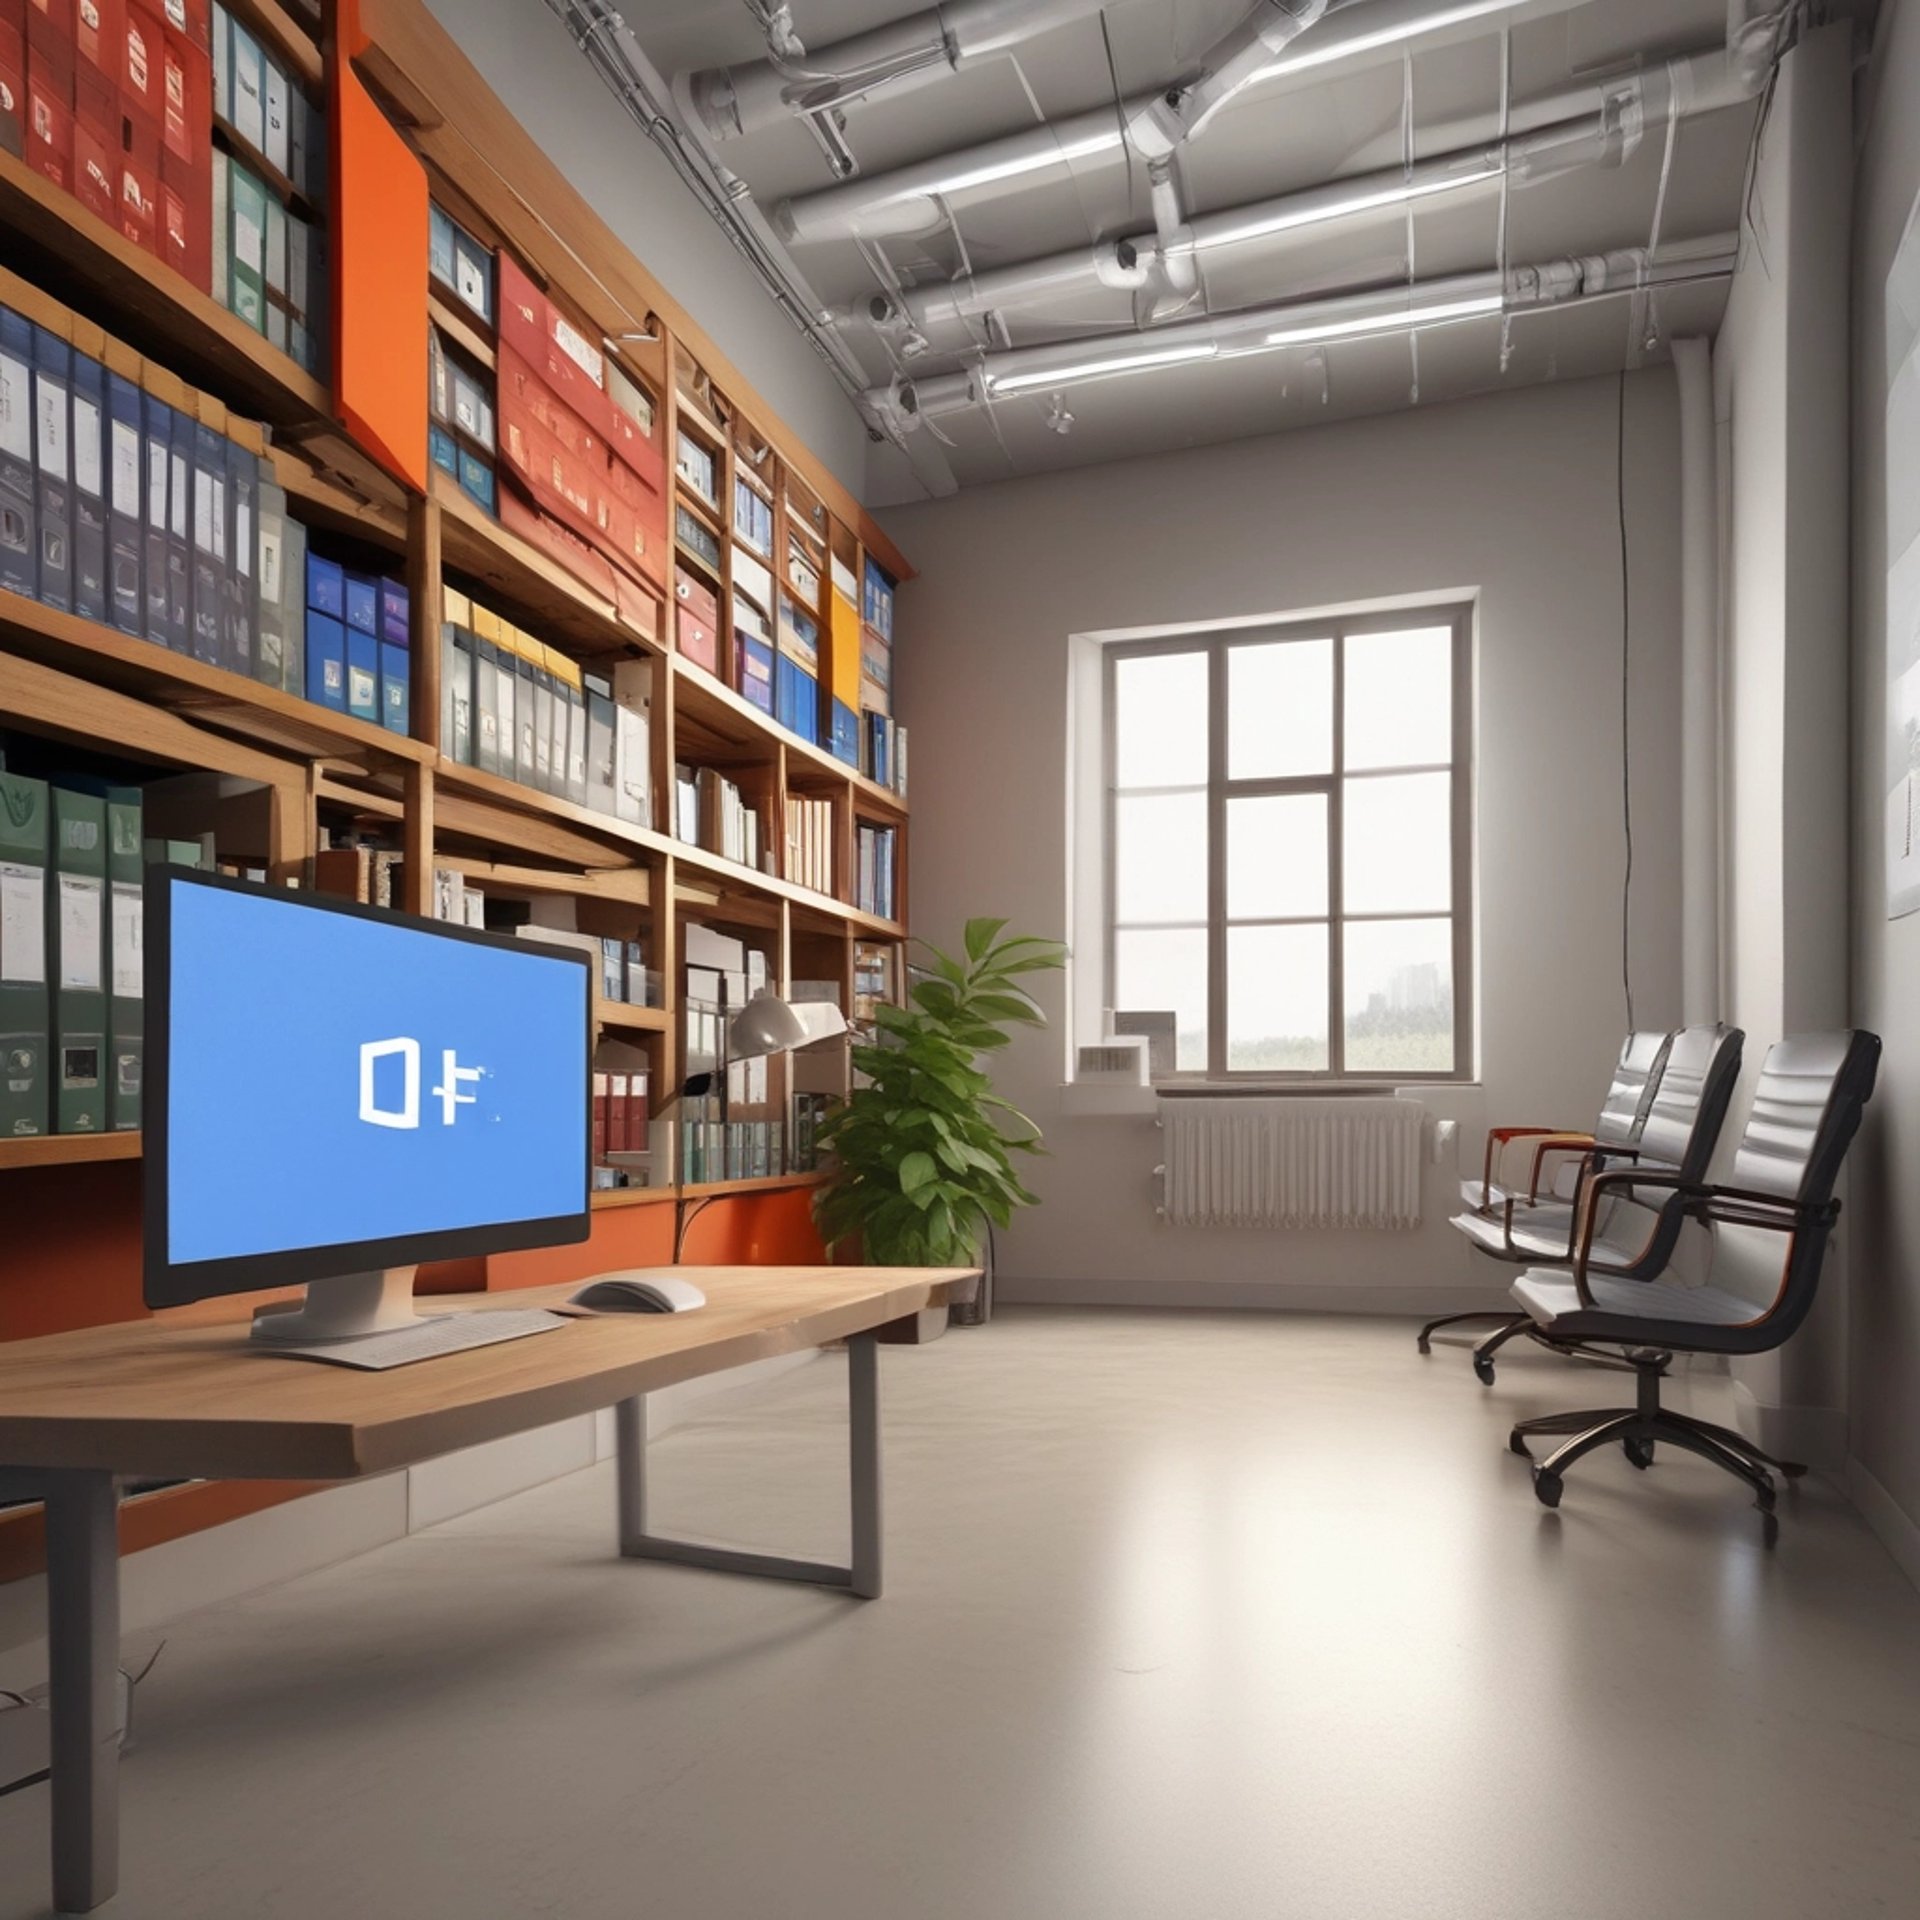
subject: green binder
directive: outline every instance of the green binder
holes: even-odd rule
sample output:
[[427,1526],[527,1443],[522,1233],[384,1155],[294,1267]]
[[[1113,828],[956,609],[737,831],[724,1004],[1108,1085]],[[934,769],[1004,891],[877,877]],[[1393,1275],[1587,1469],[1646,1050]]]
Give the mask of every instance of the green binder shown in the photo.
[[97,1133],[107,1130],[106,1064],[108,1040],[106,872],[107,868],[106,804],[103,799],[55,785],[51,791],[51,867],[47,897],[47,940],[52,1009],[54,1132]]
[[109,1059],[107,1121],[110,1131],[135,1131],[140,1127],[143,1049],[143,880],[142,797],[138,787],[109,787],[105,793],[110,910],[108,926],[110,994],[108,1013]]
[[48,1054],[49,1019],[46,884],[49,844],[49,798],[45,782],[0,771],[0,1139],[41,1135],[49,1131]]

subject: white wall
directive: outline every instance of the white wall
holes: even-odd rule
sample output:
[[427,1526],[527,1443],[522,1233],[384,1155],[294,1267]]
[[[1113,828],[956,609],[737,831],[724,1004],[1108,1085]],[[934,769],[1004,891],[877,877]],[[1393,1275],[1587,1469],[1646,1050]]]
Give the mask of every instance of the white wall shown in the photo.
[[[1397,595],[1477,592],[1482,1091],[1436,1095],[1436,1109],[1461,1115],[1474,1172],[1486,1119],[1590,1125],[1625,1025],[1620,979],[1620,569],[1615,496],[1616,381],[1600,379],[989,487],[881,516],[922,575],[901,597],[900,712],[913,728],[913,909],[916,928],[941,940],[970,913],[1008,914],[1022,932],[1066,932],[1068,636],[1132,627],[1250,617]],[[1444,1223],[1453,1172],[1435,1170],[1418,1234],[1170,1233],[1155,1226],[1150,1175],[1159,1140],[1149,1120],[1069,1113],[1061,1090],[1064,1034],[1021,1041],[1000,1070],[1006,1093],[1045,1127],[1053,1153],[1030,1176],[1046,1204],[1020,1219],[999,1248],[1005,1297],[1397,1308],[1501,1294],[1502,1271],[1472,1262]],[[1633,572],[1636,1015],[1647,1026],[1678,1017],[1678,427],[1672,375],[1661,369],[1625,383]],[[1057,1015],[1067,988],[1047,992]]]
[[[1842,1027],[1848,1019],[1846,695],[1847,489],[1847,232],[1850,201],[1850,30],[1836,27],[1813,37],[1784,61],[1763,135],[1751,204],[1753,222],[1714,355],[1726,552],[1722,600],[1726,651],[1727,804],[1724,815],[1727,902],[1725,1018],[1747,1031],[1746,1069],[1722,1147],[1722,1170],[1731,1154],[1766,1047],[1785,1033]],[[1844,1456],[1846,1236],[1830,1254],[1819,1303],[1797,1339],[1779,1352],[1737,1363],[1744,1419],[1772,1450],[1836,1467]],[[1777,1292],[1781,1246],[1771,1235],[1722,1235],[1715,1278],[1764,1304]]]
[[854,408],[826,366],[770,299],[726,236],[579,53],[567,31],[543,0],[428,0],[429,6],[510,111],[621,240],[732,360],[792,434],[858,498],[864,498],[867,434]]
[[1883,0],[1878,50],[1864,101],[1854,235],[1855,343],[1853,600],[1854,832],[1853,988],[1855,1021],[1880,1033],[1885,1046],[1878,1088],[1859,1144],[1851,1204],[1853,1238],[1849,1381],[1853,1483],[1862,1505],[1916,1580],[1920,1581],[1920,1239],[1920,994],[1920,916],[1887,921],[1883,871],[1885,571],[1884,283],[1920,182],[1920,6],[1913,0]]

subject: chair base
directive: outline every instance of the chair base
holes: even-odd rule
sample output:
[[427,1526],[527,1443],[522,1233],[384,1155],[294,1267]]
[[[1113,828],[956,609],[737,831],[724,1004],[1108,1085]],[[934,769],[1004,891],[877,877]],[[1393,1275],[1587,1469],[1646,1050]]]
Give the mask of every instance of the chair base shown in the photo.
[[1577,1342],[1562,1342],[1551,1339],[1527,1313],[1504,1310],[1482,1310],[1445,1315],[1422,1326],[1417,1335],[1418,1352],[1429,1354],[1431,1337],[1439,1329],[1480,1320],[1498,1323],[1472,1349],[1472,1364],[1476,1377],[1485,1385],[1493,1385],[1496,1375],[1495,1356],[1502,1347],[1516,1337],[1524,1336],[1550,1351],[1618,1370],[1631,1370],[1619,1354]]
[[1776,1459],[1733,1430],[1662,1407],[1659,1388],[1673,1357],[1665,1351],[1631,1350],[1612,1364],[1629,1366],[1639,1381],[1635,1408],[1589,1409],[1542,1416],[1516,1423],[1509,1436],[1510,1451],[1532,1461],[1528,1438],[1568,1436],[1546,1459],[1532,1463],[1533,1489],[1542,1506],[1559,1507],[1566,1470],[1587,1454],[1618,1440],[1632,1466],[1644,1471],[1653,1464],[1657,1444],[1669,1444],[1712,1462],[1748,1486],[1762,1515],[1766,1542],[1770,1547],[1777,1537],[1775,1472],[1790,1481],[1806,1474],[1805,1464]]

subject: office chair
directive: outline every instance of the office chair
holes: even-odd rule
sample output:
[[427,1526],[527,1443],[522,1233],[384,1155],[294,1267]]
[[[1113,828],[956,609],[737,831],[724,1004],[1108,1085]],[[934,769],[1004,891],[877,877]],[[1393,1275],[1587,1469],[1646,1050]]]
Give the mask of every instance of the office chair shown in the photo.
[[[1770,1457],[1739,1433],[1662,1407],[1659,1386],[1675,1353],[1751,1354],[1778,1348],[1797,1330],[1812,1305],[1839,1205],[1831,1192],[1874,1085],[1882,1043],[1870,1032],[1850,1031],[1782,1040],[1769,1049],[1728,1185],[1639,1169],[1602,1172],[1588,1180],[1582,1229],[1571,1267],[1531,1269],[1511,1289],[1546,1343],[1618,1347],[1639,1380],[1635,1407],[1554,1414],[1518,1422],[1510,1432],[1510,1449],[1531,1460],[1528,1438],[1570,1435],[1532,1470],[1535,1494],[1545,1507],[1558,1507],[1567,1470],[1582,1457],[1617,1438],[1635,1468],[1650,1467],[1657,1443],[1668,1442],[1714,1463],[1748,1484],[1765,1519],[1768,1545],[1777,1537],[1773,1470],[1795,1479],[1806,1467]],[[1613,1184],[1667,1187],[1677,1210],[1714,1228],[1755,1229],[1787,1236],[1780,1281],[1773,1300],[1764,1306],[1721,1288],[1626,1279],[1595,1270],[1589,1261],[1601,1199]]]
[[[1578,1165],[1572,1203],[1540,1205],[1522,1211],[1514,1198],[1506,1198],[1498,1218],[1470,1210],[1450,1221],[1482,1254],[1520,1265],[1570,1261],[1588,1187],[1597,1173],[1617,1162],[1701,1181],[1710,1164],[1739,1075],[1744,1037],[1740,1029],[1700,1025],[1680,1031],[1667,1046],[1632,1142],[1597,1148]],[[1651,1205],[1637,1198],[1630,1178],[1605,1191],[1604,1204],[1595,1208],[1591,1263],[1606,1274],[1647,1281],[1662,1274],[1677,1248],[1685,1216],[1668,1193]],[[1448,1316],[1422,1327],[1416,1343],[1424,1354],[1435,1328],[1482,1318],[1497,1323],[1473,1348],[1472,1368],[1483,1385],[1494,1382],[1496,1353],[1514,1337],[1541,1338],[1527,1313],[1484,1311]],[[1619,1366],[1615,1356],[1562,1345],[1557,1350]]]

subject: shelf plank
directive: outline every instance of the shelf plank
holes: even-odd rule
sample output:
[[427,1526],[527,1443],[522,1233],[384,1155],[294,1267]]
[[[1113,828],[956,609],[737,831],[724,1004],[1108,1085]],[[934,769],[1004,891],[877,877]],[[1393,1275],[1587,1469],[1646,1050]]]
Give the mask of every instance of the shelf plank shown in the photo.
[[132,347],[230,404],[279,425],[303,425],[332,417],[328,388],[237,317],[14,155],[0,149],[0,230],[21,237],[44,254],[58,283],[50,292],[84,288],[100,321]]
[[437,287],[431,287],[428,295],[429,315],[433,323],[468,356],[489,371],[496,370],[496,347],[478,328],[471,317],[440,293]]
[[443,565],[504,598],[500,612],[522,615],[541,638],[563,643],[586,657],[659,651],[657,598],[654,630],[647,631],[622,618],[616,606],[563,566],[484,513],[443,470],[435,468],[431,476],[432,497],[442,509]]
[[813,1188],[824,1184],[831,1176],[822,1169],[782,1175],[714,1182],[691,1183],[677,1189],[681,1197],[689,1200],[738,1196],[789,1189]]
[[672,1017],[666,1009],[640,1006],[609,1000],[596,996],[594,1004],[596,1024],[630,1030],[663,1033],[669,1031],[672,1025]]
[[347,715],[337,714],[284,691],[0,589],[0,646],[150,701],[153,705],[277,751],[311,759],[343,760],[364,767],[426,762],[435,752],[425,744]]
[[138,1159],[142,1153],[142,1136],[137,1132],[114,1132],[94,1135],[50,1135],[27,1138],[0,1139],[0,1171],[34,1169],[62,1165]]
[[630,1187],[596,1190],[590,1194],[590,1206],[595,1211],[653,1204],[668,1204],[679,1198],[680,1189],[668,1187]]

